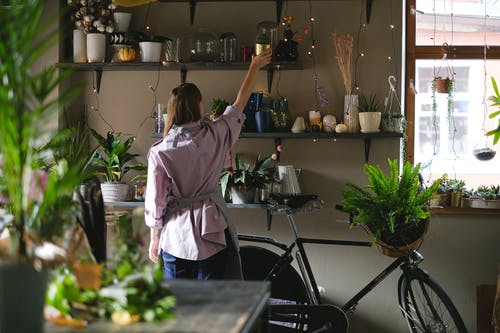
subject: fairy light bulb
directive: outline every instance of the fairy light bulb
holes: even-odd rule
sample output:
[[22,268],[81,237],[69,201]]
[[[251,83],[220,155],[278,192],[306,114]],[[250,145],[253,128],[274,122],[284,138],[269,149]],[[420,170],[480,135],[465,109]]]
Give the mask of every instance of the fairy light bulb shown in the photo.
[[310,17],[310,22],[315,22],[315,18],[314,17]]
[[387,58],[390,62],[392,60],[392,56],[388,56]]
[[395,25],[394,24],[390,24],[389,27],[390,29],[394,29],[395,27]]
[[360,54],[361,57],[364,57],[365,55],[364,51],[363,53],[362,51]]

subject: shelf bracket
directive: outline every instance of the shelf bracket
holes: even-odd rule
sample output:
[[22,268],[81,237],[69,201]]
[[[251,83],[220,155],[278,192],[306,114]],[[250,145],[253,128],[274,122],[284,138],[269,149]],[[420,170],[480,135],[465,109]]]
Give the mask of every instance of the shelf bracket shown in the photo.
[[196,0],[189,0],[190,19],[190,24],[193,25],[194,21],[195,14],[196,8]]
[[270,65],[267,70],[267,89],[269,94],[271,93],[273,78],[274,70],[272,66]]
[[369,159],[370,150],[371,142],[371,138],[369,137],[365,137],[364,140],[364,148],[365,162],[368,163]]
[[185,66],[181,66],[180,69],[180,78],[181,84],[186,82],[187,74],[187,68]]
[[282,6],[283,1],[281,0],[276,0],[276,23],[279,24],[281,20]]
[[365,7],[366,15],[366,19],[368,25],[370,22],[371,13],[373,0],[366,0],[366,9]]
[[102,69],[96,69],[94,70],[95,74],[96,83],[95,88],[96,91],[99,95],[100,90],[102,75]]

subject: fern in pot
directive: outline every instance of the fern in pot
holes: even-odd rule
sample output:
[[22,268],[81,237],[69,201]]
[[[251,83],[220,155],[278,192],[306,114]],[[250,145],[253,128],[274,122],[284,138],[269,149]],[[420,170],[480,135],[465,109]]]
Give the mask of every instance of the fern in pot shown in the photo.
[[105,138],[94,129],[90,129],[92,134],[98,142],[99,146],[94,161],[95,166],[97,170],[97,175],[103,176],[106,180],[101,185],[104,202],[108,202],[125,201],[127,197],[129,185],[123,181],[123,176],[132,170],[141,171],[147,170],[147,166],[142,163],[138,163],[132,164],[132,162],[139,154],[130,153],[129,151],[135,141],[135,137],[130,137],[122,141],[122,133],[108,132]]
[[430,200],[439,185],[438,181],[433,183],[430,187],[423,189],[420,183],[419,177],[420,165],[413,166],[406,161],[400,176],[397,160],[389,160],[390,174],[386,175],[380,167],[367,164],[363,167],[368,179],[369,184],[362,187],[349,182],[346,188],[342,190],[344,207],[345,212],[354,212],[355,216],[350,225],[352,228],[359,223],[370,235],[378,250],[389,256],[399,256],[404,255],[410,250],[419,246],[426,231],[430,214],[428,210]]

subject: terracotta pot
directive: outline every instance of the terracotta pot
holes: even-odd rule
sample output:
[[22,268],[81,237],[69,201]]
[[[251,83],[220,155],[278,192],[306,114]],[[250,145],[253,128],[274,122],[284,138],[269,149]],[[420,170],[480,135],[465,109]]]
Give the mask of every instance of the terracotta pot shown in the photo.
[[76,262],[73,266],[75,275],[78,285],[82,288],[97,290],[101,287],[102,277],[102,265],[94,263],[86,263]]
[[435,85],[435,89],[437,93],[448,93],[450,88],[451,81],[452,80],[448,78],[444,79],[439,78],[435,78],[434,81]]

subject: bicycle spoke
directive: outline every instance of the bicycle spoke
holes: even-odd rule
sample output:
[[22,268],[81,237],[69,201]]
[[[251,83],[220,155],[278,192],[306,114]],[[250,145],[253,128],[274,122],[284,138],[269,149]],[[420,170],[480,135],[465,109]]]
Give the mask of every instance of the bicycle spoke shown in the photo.
[[400,294],[402,298],[400,304],[402,311],[408,323],[411,332],[434,333],[467,332],[463,323],[458,313],[449,298],[440,287],[431,280],[423,272],[419,271],[402,279]]

